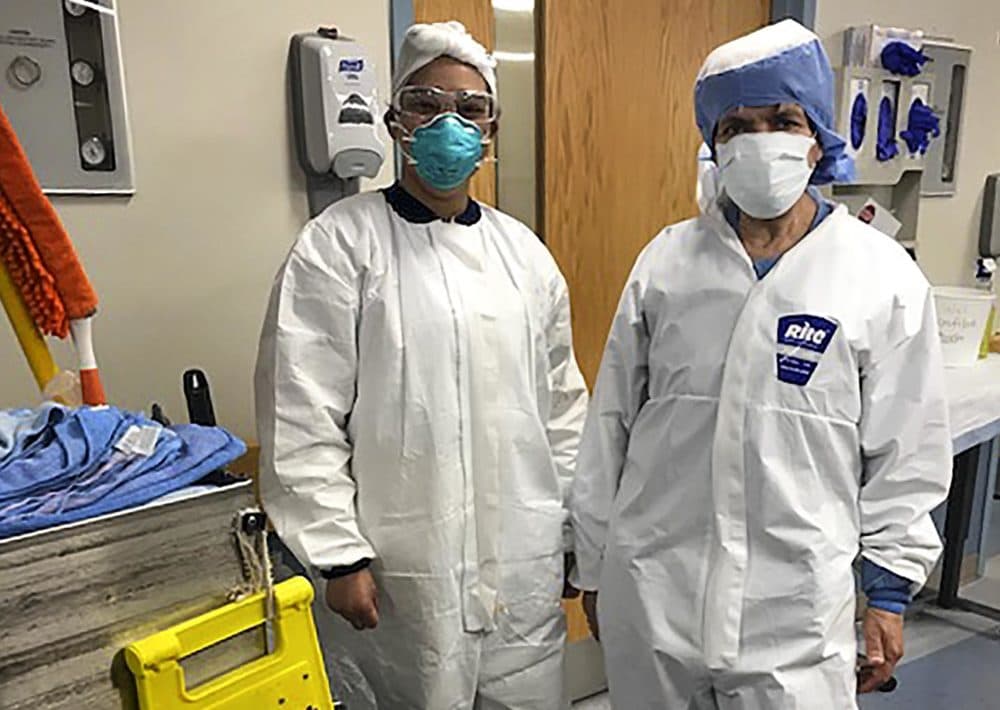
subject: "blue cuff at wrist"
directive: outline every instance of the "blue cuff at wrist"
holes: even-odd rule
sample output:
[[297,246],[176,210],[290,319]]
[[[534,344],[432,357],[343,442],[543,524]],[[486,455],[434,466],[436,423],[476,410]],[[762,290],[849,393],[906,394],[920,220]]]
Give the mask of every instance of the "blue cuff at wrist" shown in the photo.
[[901,602],[876,599],[868,599],[868,607],[873,608],[892,613],[902,615],[906,612],[907,604]]

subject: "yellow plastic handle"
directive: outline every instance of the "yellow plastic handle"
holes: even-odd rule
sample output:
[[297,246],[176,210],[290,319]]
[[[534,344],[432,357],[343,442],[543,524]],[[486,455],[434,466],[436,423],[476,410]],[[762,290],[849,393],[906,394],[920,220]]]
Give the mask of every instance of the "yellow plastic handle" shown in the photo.
[[275,646],[273,651],[192,688],[188,687],[182,660],[268,622],[267,601],[263,592],[224,606],[133,643],[125,649],[125,660],[135,679],[140,710],[221,710],[294,709],[333,710],[334,706],[311,611],[314,592],[311,583],[303,577],[294,577],[275,586],[273,628]]
[[4,265],[0,262],[0,300],[12,325],[14,332],[40,390],[43,391],[48,384],[58,373],[58,369],[43,337],[30,315],[20,293],[11,279]]

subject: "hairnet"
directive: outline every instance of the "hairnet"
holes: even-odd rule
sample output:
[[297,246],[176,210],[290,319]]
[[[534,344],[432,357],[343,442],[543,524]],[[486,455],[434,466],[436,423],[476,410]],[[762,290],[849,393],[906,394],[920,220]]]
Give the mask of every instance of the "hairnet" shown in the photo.
[[834,95],[833,74],[824,48],[816,34],[791,19],[766,27],[718,47],[707,58],[699,73],[695,88],[696,121],[707,145],[714,146],[714,133],[719,120],[733,108],[766,106],[794,102],[803,108],[816,131],[823,155],[810,180],[816,184],[851,180],[854,175],[853,159],[846,153],[846,142],[833,130]]
[[474,67],[484,78],[492,95],[497,96],[497,85],[494,60],[485,47],[473,38],[462,24],[455,21],[427,24],[415,24],[408,29],[404,37],[395,68],[392,85],[393,94],[405,85],[413,74],[439,57],[446,56]]

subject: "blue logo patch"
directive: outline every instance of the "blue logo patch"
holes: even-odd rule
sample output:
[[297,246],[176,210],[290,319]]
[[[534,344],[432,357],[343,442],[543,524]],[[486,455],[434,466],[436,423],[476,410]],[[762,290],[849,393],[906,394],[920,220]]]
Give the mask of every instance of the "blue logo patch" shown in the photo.
[[820,317],[801,314],[781,317],[778,323],[778,343],[784,345],[806,349],[820,354],[825,353],[838,327],[837,323]]
[[339,72],[344,73],[358,73],[364,70],[364,58],[356,58],[354,59],[341,59],[339,63]]
[[788,355],[777,354],[777,374],[780,381],[790,384],[800,386],[804,386],[808,383],[817,367],[819,363],[812,361],[803,359]]

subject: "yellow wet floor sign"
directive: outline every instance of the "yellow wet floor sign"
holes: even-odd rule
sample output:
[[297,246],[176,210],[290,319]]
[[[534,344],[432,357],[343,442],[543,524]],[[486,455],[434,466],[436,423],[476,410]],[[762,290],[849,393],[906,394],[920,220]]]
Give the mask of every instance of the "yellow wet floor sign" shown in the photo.
[[204,614],[128,646],[125,651],[127,665],[136,679],[140,708],[147,710],[330,710],[334,707],[311,613],[313,588],[306,578],[296,577],[274,586],[274,647],[272,652],[193,688],[187,688],[181,660],[240,634],[262,626],[266,619],[266,597],[261,593]]

